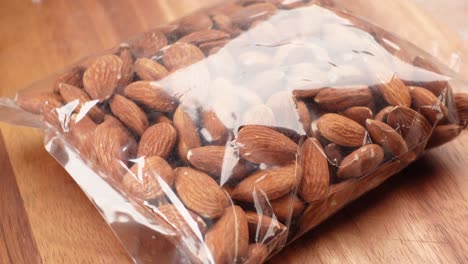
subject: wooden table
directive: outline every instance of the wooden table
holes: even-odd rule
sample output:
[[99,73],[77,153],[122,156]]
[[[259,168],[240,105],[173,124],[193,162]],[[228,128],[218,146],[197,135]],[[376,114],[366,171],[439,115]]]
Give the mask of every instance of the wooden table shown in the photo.
[[[445,146],[430,152],[422,159],[372,192],[355,202],[273,258],[270,263],[468,263],[468,133],[464,133],[460,138]],[[42,133],[32,129],[0,124],[3,135],[0,139],[0,263],[130,263],[129,257],[93,206],[67,173],[44,150]],[[83,56],[109,47],[135,32],[140,32],[189,12],[204,2],[208,3],[214,0],[197,1],[189,0],[119,0],[37,1],[0,1],[0,96],[12,95],[18,90],[30,83],[60,69]],[[410,26],[400,29],[402,34],[410,35],[417,31],[421,34],[435,34],[430,25],[427,30]],[[451,40],[444,43],[444,48],[464,49],[451,33],[444,31],[444,36]],[[397,17],[382,20],[383,26],[391,26],[404,20]],[[419,21],[427,18],[411,8],[406,17],[417,17]],[[405,1],[393,1],[385,4],[387,8],[396,8]],[[370,14],[378,19],[380,13],[368,5]]]

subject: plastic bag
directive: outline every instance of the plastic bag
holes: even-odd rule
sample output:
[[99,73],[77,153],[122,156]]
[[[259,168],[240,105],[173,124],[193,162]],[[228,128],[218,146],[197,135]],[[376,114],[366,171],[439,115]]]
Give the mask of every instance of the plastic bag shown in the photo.
[[185,17],[178,21],[138,36],[101,55],[85,59],[57,76],[53,76],[19,93],[15,99],[0,99],[0,120],[42,128],[46,133],[45,147],[67,170],[95,204],[137,263],[156,262],[151,256],[151,245],[164,237],[177,248],[174,263],[260,263],[302,234],[315,226],[348,203],[379,184],[417,159],[426,149],[446,143],[460,134],[468,119],[468,99],[466,94],[453,94],[452,85],[461,78],[438,65],[428,54],[376,26],[345,13],[302,1],[240,1],[226,3]]

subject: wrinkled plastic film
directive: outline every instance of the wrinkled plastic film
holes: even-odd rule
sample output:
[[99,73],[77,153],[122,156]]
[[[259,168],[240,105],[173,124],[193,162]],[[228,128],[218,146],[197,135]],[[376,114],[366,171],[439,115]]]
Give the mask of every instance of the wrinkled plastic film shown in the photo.
[[352,201],[409,165],[427,149],[443,144],[458,136],[466,125],[466,94],[454,94],[452,86],[464,81],[461,77],[440,67],[433,58],[416,47],[369,23],[343,12],[300,1],[257,3],[263,1],[241,1],[226,3],[191,15],[175,22],[135,37],[102,55],[87,58],[63,72],[19,93],[16,99],[0,99],[2,121],[45,128],[45,147],[67,170],[96,206],[137,263],[153,263],[159,261],[179,263],[260,263]]

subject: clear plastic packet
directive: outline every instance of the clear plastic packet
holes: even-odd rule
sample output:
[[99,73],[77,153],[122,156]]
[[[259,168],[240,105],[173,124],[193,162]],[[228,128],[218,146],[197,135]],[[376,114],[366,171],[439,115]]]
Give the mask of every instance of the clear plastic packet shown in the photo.
[[452,86],[462,84],[461,78],[438,64],[430,56],[409,43],[371,24],[344,12],[301,1],[239,1],[223,3],[135,37],[107,52],[85,59],[56,76],[44,80],[19,93],[15,99],[0,99],[0,120],[45,129],[45,147],[65,168],[94,203],[137,263],[153,263],[160,260],[160,252],[153,252],[153,246],[163,240],[169,241],[176,249],[170,261],[177,263],[260,263],[353,200],[410,164],[427,149],[446,143],[460,134],[468,119],[468,95],[453,93]]

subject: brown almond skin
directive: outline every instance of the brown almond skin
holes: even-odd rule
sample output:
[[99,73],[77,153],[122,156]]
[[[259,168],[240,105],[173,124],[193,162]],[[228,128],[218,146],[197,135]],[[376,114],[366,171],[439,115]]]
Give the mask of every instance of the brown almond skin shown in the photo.
[[83,82],[85,91],[89,94],[92,99],[97,99],[101,102],[111,97],[114,93],[117,86],[122,75],[122,69],[123,63],[119,56],[113,55],[105,55],[95,59],[94,63],[85,71],[83,78]]
[[389,104],[395,106],[402,106],[411,107],[411,96],[408,88],[401,80],[397,78],[393,78],[390,82],[383,84],[377,85],[377,88],[380,93],[385,101]]
[[295,217],[303,211],[304,207],[304,202],[295,195],[293,194],[289,194],[277,199],[270,202],[273,212],[277,219],[286,222]]
[[83,87],[83,76],[85,69],[85,68],[80,66],[76,66],[68,70],[59,76],[56,81],[53,89],[55,93],[58,93],[59,88],[59,84],[64,83],[74,86],[79,87]]
[[264,20],[277,12],[277,7],[270,3],[256,3],[258,4],[253,4],[245,7],[239,10],[231,16],[233,24],[238,26],[244,29],[250,27],[251,23],[257,20]]
[[179,42],[183,42],[190,43],[195,45],[199,45],[203,43],[220,40],[229,38],[230,36],[229,34],[219,30],[205,29],[207,30],[202,30],[191,33],[178,40]]
[[203,52],[206,55],[212,55],[214,54],[227,44],[231,40],[227,39],[223,39],[221,40],[206,42],[202,43],[199,47]]
[[331,143],[326,146],[325,147],[324,151],[330,164],[336,167],[340,166],[339,165],[342,161],[344,157],[340,146],[339,146],[334,143]]
[[134,72],[133,57],[129,49],[126,48],[121,51],[119,56],[122,61],[122,75],[118,83],[118,88],[117,93],[122,93],[122,89],[132,82],[134,77]]
[[140,136],[144,135],[143,134],[149,126],[148,119],[144,111],[134,103],[128,99],[120,95],[116,94],[110,101],[110,108],[113,114],[119,118],[123,123]]
[[207,111],[203,111],[201,115],[204,128],[209,135],[204,137],[207,141],[216,145],[224,145],[227,141],[229,137],[229,133],[226,127],[218,117],[215,112],[209,110]]
[[95,131],[97,127],[96,123],[88,116],[84,116],[78,120],[76,114],[73,114],[69,123],[69,130],[68,134],[70,138],[71,143],[77,148],[80,154],[89,161],[93,162],[96,158],[95,153],[94,141]]
[[401,135],[396,132],[393,128],[386,124],[382,122],[370,119],[369,118],[366,122],[367,129],[374,143],[379,144],[386,152],[390,153],[395,157],[397,157],[407,152],[408,152],[408,147]]
[[442,145],[454,139],[462,132],[463,128],[463,127],[458,125],[452,124],[448,124],[450,125],[444,125],[436,126],[433,130],[431,136],[428,141],[426,147],[428,149],[437,147]]
[[293,90],[293,96],[297,99],[310,99],[315,97],[323,88],[315,89],[317,88],[312,88],[308,89],[301,89]]
[[62,98],[58,95],[52,92],[34,93],[22,92],[17,94],[16,101],[19,107],[29,112],[36,114],[44,114],[44,108],[47,106],[48,109],[56,108],[62,106]]
[[314,99],[320,108],[330,111],[340,111],[355,106],[364,106],[369,104],[373,98],[371,90],[367,87],[359,87],[357,88],[325,88],[320,90]]
[[253,264],[264,263],[268,255],[268,249],[265,245],[260,243],[255,243],[257,244],[253,244],[249,245],[247,257],[245,264]]
[[223,170],[228,178],[232,176],[236,179],[241,179],[245,177],[251,170],[245,161],[240,159],[231,151],[227,150],[225,146],[204,146],[192,149],[188,152],[187,157],[192,166],[211,175],[219,177],[223,174]]
[[435,124],[442,119],[447,116],[448,110],[446,106],[430,91],[424,88],[413,86],[409,87],[412,99],[413,108],[418,110],[422,115],[424,115],[431,124]]
[[298,149],[298,145],[284,135],[272,129],[261,126],[250,125],[242,128],[237,135],[237,146],[238,144],[240,154],[244,159],[256,164],[264,163],[270,165],[280,165],[293,162],[296,158],[296,153]]
[[332,142],[341,146],[350,147],[359,147],[365,144],[366,140],[366,130],[361,125],[350,119],[346,117],[336,114],[329,113],[322,116],[317,122],[317,127],[320,135],[324,137]]
[[296,101],[297,112],[298,112],[299,117],[299,121],[302,123],[304,131],[308,132],[310,129],[312,121],[311,116],[308,109],[306,104],[302,101]]
[[145,33],[132,43],[130,51],[137,57],[148,57],[152,56],[156,54],[165,46],[166,46],[168,42],[166,36],[159,30],[154,30]]
[[204,173],[188,167],[180,167],[174,170],[175,178],[175,188],[177,191],[178,195],[186,207],[198,214],[204,218],[219,218],[223,213],[225,207],[229,205],[229,201],[226,196],[226,195],[216,182],[208,175]]
[[166,161],[159,157],[155,156],[141,160],[130,168],[130,171],[125,174],[121,184],[124,191],[135,198],[148,201],[149,200],[161,198],[165,195],[165,191],[161,186],[158,179],[160,177],[170,188],[173,186],[174,178],[174,174],[172,169]]
[[153,60],[145,58],[140,58],[136,60],[134,65],[134,69],[136,73],[140,78],[141,79],[147,81],[159,80],[167,76],[168,72],[165,67]]
[[196,46],[192,44],[181,42],[177,42],[169,47],[165,52],[163,56],[163,60],[164,64],[169,71],[175,71],[182,68],[186,67],[199,61],[205,58],[204,53]]
[[456,93],[454,96],[455,103],[457,108],[458,115],[460,120],[460,125],[464,127],[468,124],[468,94],[464,93]]
[[116,120],[109,119],[109,121],[105,121],[101,124],[97,126],[94,137],[94,145],[97,159],[100,166],[107,174],[106,176],[113,179],[113,180],[120,181],[125,173],[127,169],[120,164],[122,163],[127,166],[130,158],[134,157],[136,153],[137,144],[134,138],[130,134],[128,130]]
[[362,147],[345,157],[338,169],[337,175],[340,179],[344,179],[357,178],[366,175],[371,172],[379,166],[382,162],[384,158],[384,153],[383,149],[378,145],[374,144],[370,144]]
[[353,107],[346,109],[343,113],[343,115],[353,120],[358,123],[365,128],[366,124],[366,120],[369,119],[373,119],[373,112],[368,107],[356,106],[358,107]]
[[178,33],[182,36],[184,36],[193,32],[194,32],[202,30],[211,29],[213,25],[213,23],[209,16],[205,14],[201,13],[196,13],[183,17],[179,22]]
[[375,120],[386,123],[387,121],[388,114],[392,109],[393,111],[394,106],[388,106],[379,111],[375,117]]
[[247,256],[248,252],[249,234],[246,213],[238,206],[231,206],[226,208],[223,215],[206,234],[205,239],[205,243],[212,253],[215,263],[229,264],[230,263],[237,263]]
[[254,202],[256,195],[266,195],[270,200],[276,199],[290,192],[297,185],[296,166],[294,165],[289,165],[287,166],[263,170],[259,170],[242,181],[235,187],[231,194],[232,198],[237,200],[249,202]]
[[193,220],[197,225],[199,231],[203,234],[205,234],[207,230],[207,226],[203,219],[192,211],[187,210],[189,215],[191,219],[189,219],[181,214],[180,210],[186,210],[186,208],[180,208],[172,204],[165,204],[158,207],[155,211],[155,216],[158,221],[166,228],[170,230],[175,230],[179,236],[190,236],[196,240],[197,238],[189,223],[190,220]]
[[276,220],[266,215],[258,214],[255,212],[247,211],[246,214],[248,225],[250,237],[251,240],[257,243],[261,243],[266,244],[273,239],[281,240],[285,238],[287,232],[287,228],[283,224]]
[[177,103],[174,98],[169,95],[164,89],[165,88],[160,87],[155,83],[147,81],[137,81],[125,87],[124,91],[124,95],[129,98],[153,110],[168,113],[172,112],[177,108]]
[[398,106],[393,109],[388,115],[387,120],[387,124],[400,133],[407,144],[409,151],[421,143],[425,145],[424,141],[428,139],[431,133],[432,127],[425,117],[420,114],[412,109],[406,107]]
[[179,106],[175,112],[173,119],[174,125],[177,131],[178,137],[178,150],[179,158],[189,164],[189,160],[187,159],[187,155],[190,150],[201,146],[201,142],[197,127],[196,126],[190,115],[183,110],[182,106]]
[[[85,104],[89,103],[92,100],[87,93],[83,90],[79,88],[65,83],[58,84],[58,90],[64,101],[67,103],[77,100],[80,101],[74,112],[79,113]],[[94,107],[90,108],[86,114],[94,121],[98,123],[102,122],[103,118],[104,118],[105,112],[97,106],[92,106]]]
[[138,152],[138,156],[141,157],[145,156],[147,157],[158,156],[162,158],[166,159],[172,151],[175,145],[177,138],[177,133],[175,129],[171,124],[167,123],[158,123],[148,128],[142,136],[140,142]]
[[314,138],[308,138],[303,144],[300,151],[300,157],[302,176],[302,180],[297,193],[306,201],[310,201],[322,198],[328,193],[328,189],[330,178],[327,158],[319,141]]

